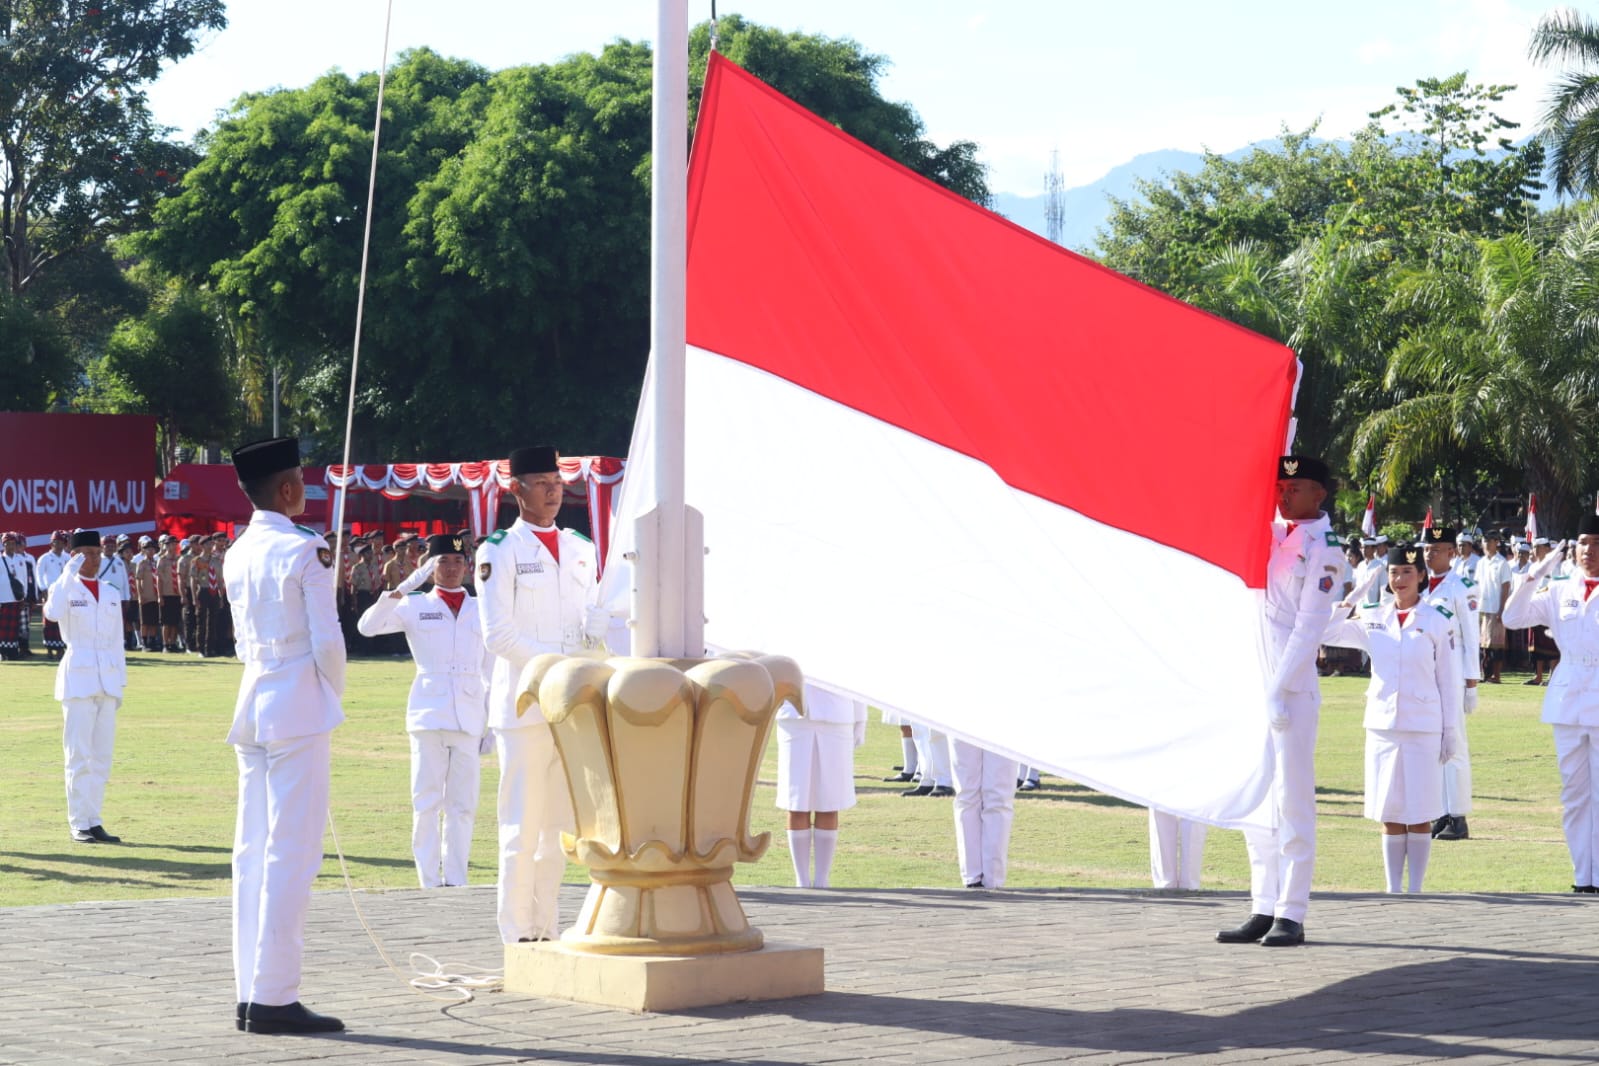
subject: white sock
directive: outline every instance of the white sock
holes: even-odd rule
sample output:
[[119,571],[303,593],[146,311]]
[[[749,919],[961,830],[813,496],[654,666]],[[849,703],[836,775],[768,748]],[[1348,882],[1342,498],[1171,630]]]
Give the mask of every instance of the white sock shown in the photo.
[[811,887],[811,879],[810,875],[811,859],[812,829],[796,830],[790,829],[787,834],[796,880],[797,887]]
[[914,738],[901,736],[903,772],[909,775],[915,775],[918,770],[918,760]]
[[1429,831],[1420,833],[1407,833],[1405,838],[1407,842],[1406,852],[1409,864],[1409,890],[1412,894],[1421,892],[1423,880],[1430,855],[1432,839]]
[[1402,878],[1407,852],[1407,839],[1409,834],[1386,834],[1382,834],[1384,867],[1388,893],[1399,893],[1403,891]]
[[830,888],[830,872],[837,844],[838,830],[818,829],[813,829],[815,873],[813,886],[819,888]]

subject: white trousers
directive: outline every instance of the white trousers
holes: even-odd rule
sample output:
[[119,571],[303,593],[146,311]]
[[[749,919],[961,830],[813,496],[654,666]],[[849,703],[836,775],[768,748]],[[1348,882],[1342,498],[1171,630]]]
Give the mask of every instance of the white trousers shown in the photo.
[[283,1006],[299,999],[304,928],[312,885],[323,861],[322,841],[329,808],[330,734],[326,732],[264,744],[235,744],[239,773],[238,810],[233,858],[233,953],[238,1002]]
[[950,751],[946,736],[921,723],[911,723],[913,741],[917,749],[922,784],[951,786],[952,782]]
[[1208,827],[1204,823],[1193,821],[1165,811],[1149,808],[1149,824],[1151,877],[1154,888],[1196,890],[1200,887],[1203,852]]
[[950,738],[948,744],[956,793],[953,802],[958,858],[962,883],[969,885],[980,879],[986,888],[1002,888],[1006,880],[1008,848],[1012,825],[1018,763],[965,741]]
[[1599,806],[1595,795],[1599,788],[1599,727],[1555,724],[1553,728],[1558,765],[1562,781],[1563,827],[1573,865],[1573,886],[1599,886]]
[[560,843],[560,831],[572,829],[573,818],[570,794],[563,767],[549,727],[541,722],[508,730],[494,730],[501,774],[498,799],[499,876],[497,886],[498,925],[504,944],[537,937],[555,938],[559,930],[557,896],[566,865]]
[[65,781],[69,826],[75,830],[85,830],[102,824],[102,805],[113,754],[117,711],[121,702],[119,698],[101,695],[63,701],[63,743],[65,767]]
[[1285,701],[1291,722],[1285,731],[1268,733],[1273,750],[1274,776],[1272,791],[1278,826],[1272,830],[1246,830],[1244,835],[1251,865],[1252,912],[1302,922],[1307,911],[1314,864],[1316,817],[1314,757],[1319,721],[1320,691],[1287,694]]
[[1444,810],[1446,814],[1464,816],[1472,812],[1472,783],[1470,759],[1467,736],[1469,716],[1462,716],[1458,747],[1455,754],[1442,768]]
[[421,888],[467,885],[468,862],[480,789],[480,740],[464,732],[449,730],[423,730],[409,733],[411,753],[411,785],[413,805],[413,852]]

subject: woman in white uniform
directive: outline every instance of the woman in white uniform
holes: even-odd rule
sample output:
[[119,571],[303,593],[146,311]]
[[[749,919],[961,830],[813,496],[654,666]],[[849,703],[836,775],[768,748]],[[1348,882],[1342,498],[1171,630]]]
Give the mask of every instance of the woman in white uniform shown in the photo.
[[1425,571],[1420,547],[1395,547],[1387,557],[1387,579],[1394,596],[1390,603],[1364,604],[1345,617],[1346,605],[1340,604],[1324,638],[1325,644],[1362,649],[1370,656],[1371,672],[1364,722],[1367,733],[1365,764],[1365,816],[1382,824],[1383,859],[1388,892],[1401,892],[1404,869],[1409,866],[1408,891],[1420,892],[1430,851],[1432,820],[1442,815],[1442,767],[1458,749],[1463,711],[1463,686],[1454,620],[1445,608],[1421,601]]
[[788,812],[788,841],[798,887],[829,888],[831,867],[837,844],[839,811],[855,806],[853,751],[864,743],[867,717],[865,703],[807,684],[803,692],[804,714],[787,701],[777,714],[778,759],[777,806]]

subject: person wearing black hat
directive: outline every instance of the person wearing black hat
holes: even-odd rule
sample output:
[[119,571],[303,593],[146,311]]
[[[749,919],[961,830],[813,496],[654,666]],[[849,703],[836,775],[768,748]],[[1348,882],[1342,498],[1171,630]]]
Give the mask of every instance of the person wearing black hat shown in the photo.
[[587,640],[603,638],[610,616],[593,605],[596,586],[596,558],[593,546],[584,536],[555,527],[564,491],[554,447],[519,448],[509,455],[510,490],[520,514],[510,527],[491,533],[477,548],[476,573],[485,644],[494,656],[489,709],[501,774],[498,798],[499,837],[498,924],[504,943],[552,939],[558,931],[557,895],[565,864],[559,833],[572,825],[571,799],[550,729],[535,706],[518,716],[516,687],[525,663],[541,653],[579,653]]
[[1274,767],[1272,788],[1278,828],[1245,831],[1251,867],[1251,916],[1240,926],[1219,931],[1216,940],[1226,943],[1257,943],[1272,947],[1302,944],[1315,856],[1316,807],[1314,761],[1320,701],[1316,656],[1343,578],[1342,547],[1322,506],[1330,490],[1330,472],[1320,459],[1294,455],[1282,457],[1277,464],[1278,516],[1273,525],[1265,595],[1265,639],[1274,669],[1265,694]]
[[1446,608],[1422,601],[1423,549],[1408,545],[1394,548],[1387,557],[1386,578],[1395,598],[1391,603],[1362,604],[1352,615],[1338,610],[1323,639],[1329,644],[1366,650],[1371,660],[1371,675],[1363,723],[1366,731],[1364,816],[1382,824],[1382,851],[1388,893],[1405,891],[1404,876],[1408,864],[1408,891],[1420,893],[1430,853],[1431,823],[1442,811],[1442,767],[1453,755],[1462,735],[1462,685],[1454,619]]
[[101,812],[113,753],[117,713],[127,683],[120,591],[109,583],[80,575],[99,573],[102,550],[99,532],[80,529],[71,539],[73,557],[51,588],[45,607],[46,617],[58,624],[66,648],[56,672],[55,698],[62,703],[64,715],[63,741],[69,826],[72,840],[84,843],[118,843],[103,827]]
[[344,719],[341,702],[346,670],[346,651],[334,608],[333,557],[318,534],[289,520],[304,510],[305,488],[296,439],[276,438],[240,446],[231,455],[239,483],[254,509],[223,574],[244,672],[227,741],[235,747],[240,778],[233,870],[233,953],[237,994],[236,1027],[254,1033],[334,1032],[344,1027],[338,1019],[313,1013],[300,1003],[302,940],[312,884],[322,862],[322,841],[329,810],[330,732]]
[[[1476,708],[1481,673],[1479,606],[1478,590],[1473,580],[1461,576],[1452,566],[1456,553],[1456,532],[1449,527],[1436,526],[1423,529],[1421,540],[1426,565],[1425,584],[1422,594],[1426,602],[1446,608],[1455,623],[1457,651],[1460,657],[1463,682],[1463,706],[1465,714],[1470,715]],[[1434,822],[1433,837],[1447,841],[1469,838],[1468,816],[1472,810],[1472,785],[1468,734],[1463,724],[1455,753],[1443,770],[1443,801],[1446,812]]]
[[1505,624],[1513,628],[1546,625],[1562,653],[1559,664],[1553,671],[1543,703],[1541,720],[1552,727],[1558,766],[1562,781],[1563,829],[1573,865],[1573,890],[1582,893],[1599,893],[1599,597],[1593,594],[1599,587],[1599,516],[1588,514],[1579,521],[1576,543],[1576,572],[1569,576],[1558,573],[1562,553],[1553,551],[1529,571],[1528,579],[1517,585],[1503,609]]
[[[68,548],[70,534],[62,529],[52,533],[50,549],[38,558],[36,568],[37,578],[42,598],[47,599],[49,588],[58,580],[71,558]],[[59,659],[64,651],[59,625],[46,616],[42,628],[42,642],[47,655],[52,659]]]
[[[449,533],[427,537],[425,561],[365,611],[357,623],[361,635],[403,634],[418,668],[407,700],[406,727],[410,742],[413,821],[412,847],[420,884],[424,889],[467,885],[468,862],[480,789],[480,752],[487,721],[488,684],[494,660],[484,647],[477,600],[467,596],[461,584],[469,567],[464,538]],[[432,590],[420,591],[431,578]]]

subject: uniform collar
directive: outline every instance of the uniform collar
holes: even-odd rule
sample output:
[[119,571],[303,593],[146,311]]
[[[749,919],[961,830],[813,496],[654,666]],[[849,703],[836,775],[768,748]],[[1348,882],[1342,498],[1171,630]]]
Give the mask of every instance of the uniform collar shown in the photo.
[[260,524],[270,528],[281,530],[295,529],[295,525],[289,517],[274,511],[253,510],[249,520],[250,527]]

